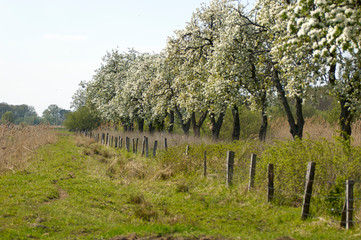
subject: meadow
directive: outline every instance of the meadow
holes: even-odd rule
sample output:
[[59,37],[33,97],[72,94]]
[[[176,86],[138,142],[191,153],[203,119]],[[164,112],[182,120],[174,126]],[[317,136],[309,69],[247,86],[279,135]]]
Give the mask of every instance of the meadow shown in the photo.
[[[122,149],[102,145],[91,138],[65,132],[55,131],[46,127],[23,129],[9,126],[2,133],[1,144],[11,140],[3,150],[13,147],[19,153],[16,158],[7,153],[0,177],[0,239],[190,239],[359,239],[361,235],[360,186],[361,174],[361,149],[357,143],[351,145],[336,137],[316,139],[317,134],[301,141],[285,140],[275,140],[264,143],[251,139],[232,142],[213,142],[206,138],[198,139],[176,135],[155,134],[149,137],[150,147],[156,138],[160,143],[156,157],[142,157],[139,150],[136,154]],[[305,171],[310,160],[316,162],[316,174],[310,216],[306,221],[301,220],[301,210]],[[340,226],[341,212],[344,201],[346,179],[355,179],[355,201],[354,228],[347,230]],[[267,163],[275,164],[275,195],[273,202],[267,202]],[[225,179],[226,154],[229,149],[235,152],[234,176],[233,185],[227,186]],[[255,187],[248,191],[249,162],[252,152],[258,155]],[[145,134],[110,132],[110,134],[142,138]],[[207,177],[203,173],[204,151],[207,151]],[[166,151],[161,143],[166,136],[170,147]],[[308,129],[330,131],[326,124],[324,130],[310,124]],[[33,145],[25,145],[27,137]],[[188,144],[189,150],[186,156],[185,149]],[[22,136],[15,138],[15,132]]]

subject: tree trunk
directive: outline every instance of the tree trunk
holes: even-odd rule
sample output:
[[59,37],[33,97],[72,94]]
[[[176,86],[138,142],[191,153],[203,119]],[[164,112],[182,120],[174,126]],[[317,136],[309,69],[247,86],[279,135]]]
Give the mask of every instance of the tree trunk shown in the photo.
[[300,97],[296,96],[296,107],[297,125],[297,131],[295,135],[296,136],[300,139],[302,139],[303,136],[304,120],[302,108],[303,105],[302,104],[303,100]]
[[142,133],[144,130],[144,119],[138,119],[137,123],[138,125],[138,131]]
[[341,133],[340,133],[342,138],[345,140],[349,140],[352,132],[351,126],[352,122],[353,115],[348,106],[347,102],[348,101],[344,99],[340,99],[341,113],[339,119],[340,129]]
[[154,123],[149,123],[148,126],[150,135],[151,133],[152,135],[155,131],[155,128],[153,124]]
[[170,111],[169,115],[169,119],[170,121],[168,129],[168,133],[173,133],[175,120],[174,111]]
[[[339,101],[340,103],[341,113],[339,119],[340,131],[340,136],[345,140],[349,140],[352,132],[351,126],[352,122],[353,115],[349,108],[347,106],[347,98],[346,98],[342,96],[338,96]],[[332,64],[330,67],[329,74],[329,81],[331,86],[334,87],[336,84],[336,64]]]
[[203,124],[207,116],[208,112],[206,111],[204,112],[202,112],[200,117],[197,123],[196,118],[196,117],[195,113],[192,113],[191,119],[194,133],[196,137],[200,137],[200,131],[201,127]]
[[272,79],[279,95],[280,100],[284,108],[290,128],[290,132],[294,140],[295,139],[297,138],[302,139],[304,121],[302,111],[302,99],[298,97],[296,97],[296,110],[297,120],[300,125],[298,126],[295,121],[290,107],[286,95],[285,91],[280,81],[278,74],[279,74],[276,68],[273,72],[273,77]]
[[182,114],[178,108],[176,107],[175,106],[175,110],[181,122],[181,126],[183,131],[185,135],[188,135],[189,133],[189,131],[191,123],[191,119],[189,119],[186,121],[183,120],[183,118]]
[[261,125],[259,133],[259,140],[265,142],[266,138],[267,129],[268,125],[268,117],[266,112],[267,108],[267,95],[266,91],[263,91],[261,97],[261,102],[262,106],[261,113]]
[[156,121],[158,122],[157,126],[158,124],[158,130],[159,132],[163,132],[164,130],[164,120],[160,121]]
[[221,112],[216,121],[214,114],[210,114],[210,118],[212,126],[212,139],[214,140],[218,140],[219,138],[219,136],[222,125],[224,118],[225,113]]
[[131,124],[130,124],[127,122],[123,122],[123,130],[124,132],[128,132],[131,131]]
[[267,129],[268,125],[268,117],[264,110],[262,110],[261,117],[262,122],[261,125],[259,133],[259,140],[265,142],[266,138]]
[[239,108],[237,106],[233,106],[232,112],[233,118],[233,126],[232,137],[232,141],[235,140],[239,140],[240,136],[240,123],[239,112]]

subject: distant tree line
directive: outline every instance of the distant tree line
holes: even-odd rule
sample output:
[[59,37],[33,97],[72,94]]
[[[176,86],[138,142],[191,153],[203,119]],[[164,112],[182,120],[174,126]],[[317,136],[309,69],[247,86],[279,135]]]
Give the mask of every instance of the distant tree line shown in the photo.
[[0,118],[2,124],[19,124],[34,125],[43,124],[58,125],[62,125],[66,117],[66,114],[71,111],[60,108],[54,104],[49,105],[49,107],[43,112],[41,117],[38,115],[33,106],[29,106],[25,104],[19,105],[12,105],[5,103],[0,103]]

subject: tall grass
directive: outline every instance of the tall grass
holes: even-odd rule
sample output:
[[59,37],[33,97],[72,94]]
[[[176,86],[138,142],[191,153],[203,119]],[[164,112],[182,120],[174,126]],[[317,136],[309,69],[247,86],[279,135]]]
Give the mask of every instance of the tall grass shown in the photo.
[[5,125],[0,125],[0,174],[1,174],[7,171],[15,171],[16,169],[20,169],[26,166],[29,158],[34,151],[36,149],[40,146],[50,143],[54,143],[56,140],[56,135],[54,130],[47,126],[27,126]]
[[[333,142],[334,137],[339,136],[339,126],[335,123],[330,123],[321,117],[312,117],[305,119],[304,131],[303,135],[305,139],[318,140],[322,139],[326,139]],[[274,140],[291,140],[292,138],[290,133],[290,129],[286,118],[281,117],[279,118],[271,119],[270,121],[267,138],[267,141],[270,142]],[[352,125],[352,140],[353,145],[360,146],[361,144],[361,119],[355,121]]]
[[[124,140],[127,135],[127,137],[142,140],[144,135],[145,136],[149,137],[149,142],[154,142],[154,140],[164,140],[165,136],[168,140],[168,146],[177,146],[183,144],[203,143],[207,144],[214,143],[210,135],[203,130],[201,134],[201,138],[194,137],[192,130],[189,135],[185,135],[177,130],[172,134],[165,132],[156,132],[151,135],[145,130],[142,134],[136,130],[129,132],[120,131],[108,124],[101,127],[95,132],[100,134],[105,133],[109,133],[110,136],[121,136]],[[305,118],[303,137],[305,139],[317,140],[326,139],[333,142],[334,137],[338,137],[340,133],[339,127],[337,123],[331,123],[320,116],[312,116],[314,117]],[[290,128],[287,119],[284,117],[277,117],[273,118],[270,118],[267,133],[266,142],[271,143],[275,140],[292,140],[292,136],[290,132]],[[243,121],[241,124],[241,140],[258,139],[259,128],[259,124],[255,118],[251,120]],[[352,145],[357,146],[361,146],[361,119],[357,119],[352,125]],[[222,127],[219,141],[224,142],[230,142],[232,127],[229,122],[225,122]]]

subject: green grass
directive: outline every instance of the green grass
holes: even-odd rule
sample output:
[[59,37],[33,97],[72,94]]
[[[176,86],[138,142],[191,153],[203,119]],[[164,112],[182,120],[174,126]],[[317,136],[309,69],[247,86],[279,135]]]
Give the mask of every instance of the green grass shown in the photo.
[[[73,136],[62,135],[56,144],[45,146],[38,150],[30,166],[25,170],[0,176],[0,239],[107,239],[117,236],[135,233],[139,236],[171,236],[189,238],[196,238],[207,236],[212,238],[249,239],[275,239],[286,236],[298,239],[361,239],[359,228],[347,231],[338,227],[338,222],[317,218],[304,221],[300,220],[301,207],[278,206],[266,203],[264,195],[257,189],[253,192],[247,192],[245,184],[239,183],[228,189],[221,180],[214,178],[204,179],[198,171],[182,172],[179,161],[169,159],[165,160],[165,155],[160,154],[159,158],[144,158],[122,151],[108,148],[94,144],[76,144]],[[169,173],[170,166],[179,169]]]

